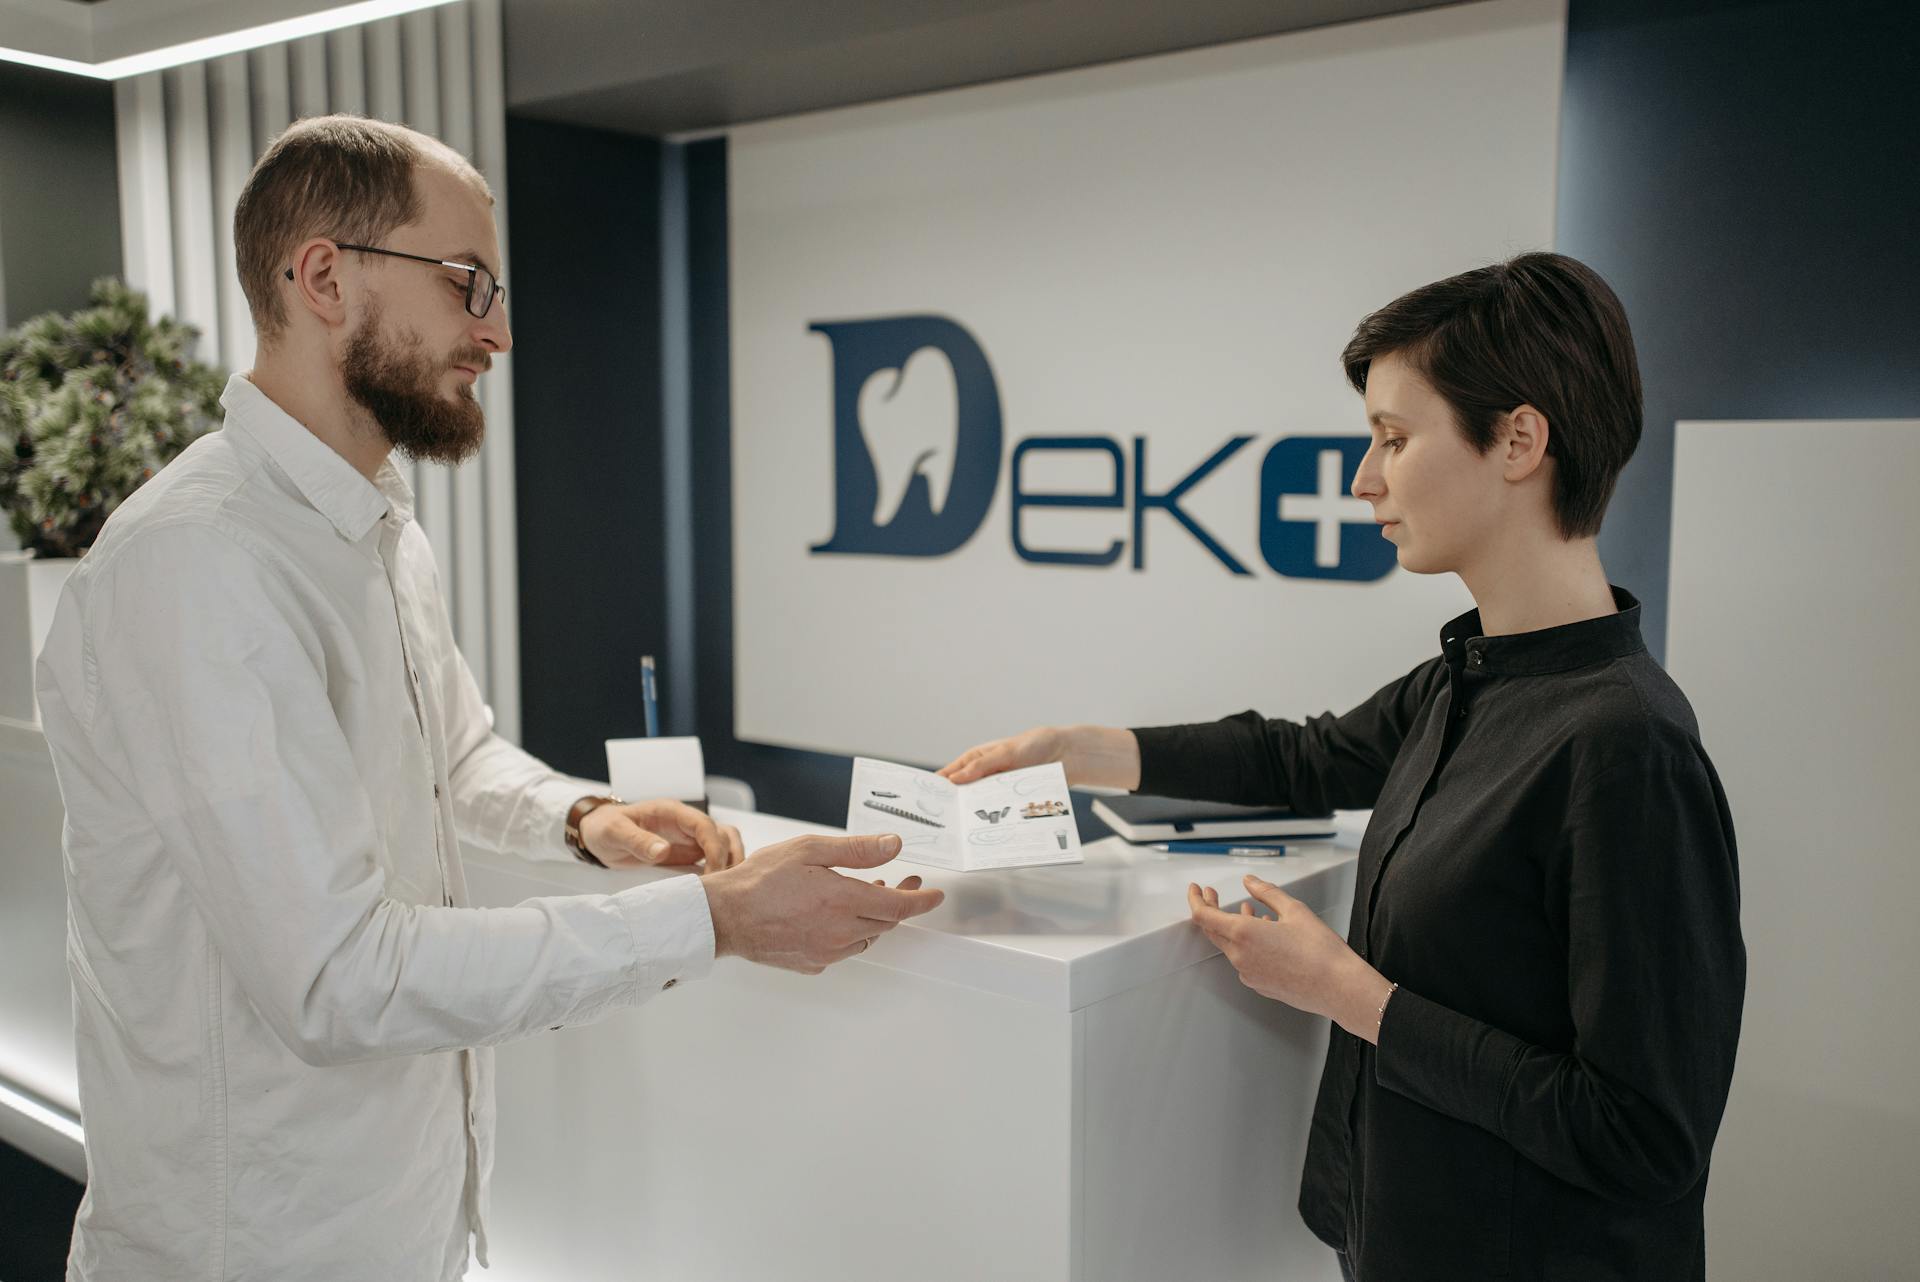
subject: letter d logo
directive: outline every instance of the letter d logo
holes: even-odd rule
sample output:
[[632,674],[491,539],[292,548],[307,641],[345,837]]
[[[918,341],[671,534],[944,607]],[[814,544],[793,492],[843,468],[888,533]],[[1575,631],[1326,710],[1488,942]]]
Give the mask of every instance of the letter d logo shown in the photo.
[[810,324],[809,329],[825,335],[832,349],[836,524],[831,538],[810,548],[815,553],[929,557],[948,554],[966,543],[984,519],[997,489],[1002,453],[1002,418],[995,382],[984,351],[964,328],[945,316],[921,315]]

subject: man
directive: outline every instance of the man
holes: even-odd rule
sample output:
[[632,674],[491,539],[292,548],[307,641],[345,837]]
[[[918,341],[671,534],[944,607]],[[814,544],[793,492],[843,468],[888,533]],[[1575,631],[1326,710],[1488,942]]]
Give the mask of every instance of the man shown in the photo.
[[[452,636],[432,556],[390,453],[454,463],[477,449],[485,424],[472,384],[511,343],[489,190],[470,164],[436,141],[392,125],[334,116],[296,123],[260,158],[235,211],[236,261],[260,340],[256,368],[228,384],[225,429],[197,442],[115,513],[63,595],[37,682],[63,798],[80,1087],[90,1181],[76,1224],[69,1278],[457,1279],[466,1271],[470,1231],[483,1265],[493,1126],[491,1044],[630,1008],[731,955],[811,973],[865,950],[878,934],[941,900],[911,877],[897,890],[838,875],[828,865],[875,867],[898,851],[898,840],[799,838],[743,859],[738,833],[677,802],[614,802],[603,785],[563,777],[498,737]],[[705,863],[706,872],[613,893],[537,899],[504,910],[469,907],[458,842],[605,865]]]

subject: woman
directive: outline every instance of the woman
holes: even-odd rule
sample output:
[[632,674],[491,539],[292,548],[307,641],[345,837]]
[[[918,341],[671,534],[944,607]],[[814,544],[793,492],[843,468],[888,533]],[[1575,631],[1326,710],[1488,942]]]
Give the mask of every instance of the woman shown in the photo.
[[1249,875],[1247,888],[1274,916],[1221,912],[1216,894],[1189,887],[1191,915],[1256,992],[1335,1021],[1309,1140],[1299,1209],[1311,1229],[1338,1252],[1348,1279],[1703,1279],[1706,1168],[1733,1071],[1745,976],[1732,819],[1687,701],[1641,643],[1638,602],[1607,582],[1594,542],[1612,487],[1641,433],[1641,389],[1629,327],[1618,298],[1590,268],[1558,254],[1530,254],[1419,288],[1363,320],[1342,356],[1350,383],[1363,395],[1373,441],[1352,482],[1409,572],[1459,574],[1478,607],[1440,629],[1440,653],[1345,714],[1296,723],[1245,713],[1215,723],[1154,728],[1046,727],[970,749],[942,771],[956,781],[1058,760],[1072,783],[1316,811],[1371,807],[1345,942],[1280,889]]

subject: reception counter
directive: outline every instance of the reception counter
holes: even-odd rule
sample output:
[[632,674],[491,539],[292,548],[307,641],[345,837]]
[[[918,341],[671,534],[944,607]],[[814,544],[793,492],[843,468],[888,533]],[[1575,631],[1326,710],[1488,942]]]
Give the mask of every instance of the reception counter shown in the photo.
[[[1293,1207],[1327,1025],[1252,994],[1186,918],[1184,886],[1196,879],[1238,902],[1242,872],[1257,868],[1344,931],[1360,816],[1344,816],[1342,841],[1273,860],[1164,855],[1109,840],[1088,845],[1084,865],[957,874],[896,863],[879,873],[892,880],[913,870],[948,893],[942,907],[884,936],[863,956],[810,978],[723,959],[709,977],[606,1020],[499,1047],[492,1268],[473,1276],[523,1282],[539,1279],[1033,1279],[1117,1282],[1173,1278],[1334,1280],[1334,1257],[1305,1231]],[[36,727],[0,725],[0,801],[6,817],[0,860],[0,1137],[78,1175],[73,1086],[57,794]],[[620,887],[689,872],[610,871],[467,852],[468,882],[477,906]],[[718,812],[741,828],[749,849],[819,827],[764,815]]]

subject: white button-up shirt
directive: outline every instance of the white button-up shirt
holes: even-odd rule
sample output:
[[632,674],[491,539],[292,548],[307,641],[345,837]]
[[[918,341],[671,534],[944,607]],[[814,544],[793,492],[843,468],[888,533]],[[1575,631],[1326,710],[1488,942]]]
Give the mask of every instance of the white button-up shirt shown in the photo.
[[607,786],[560,775],[499,737],[452,636],[430,547],[412,516],[410,489],[390,462],[373,484],[239,375],[224,392],[225,428],[195,443],[117,511],[66,586],[37,675],[40,706],[62,793],[78,1073],[90,1182],[76,1222],[69,1279],[452,1279],[465,1274],[470,1230],[481,1263],[494,1126],[491,1044],[628,1008],[711,967],[715,945],[702,883],[687,875],[611,894],[539,898],[505,909],[469,908],[457,837],[486,849],[565,861],[562,825],[571,802]]

